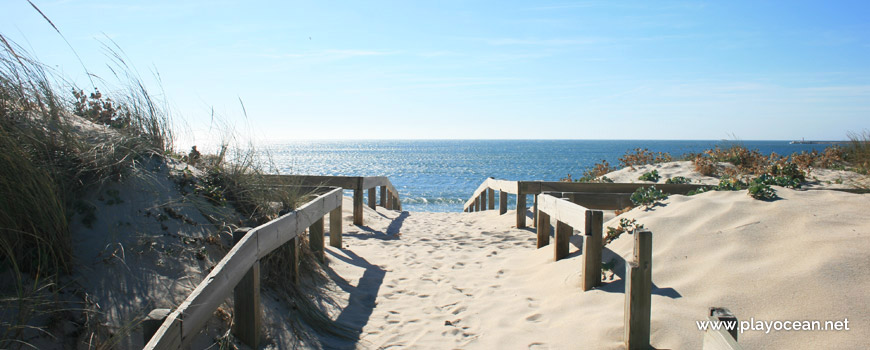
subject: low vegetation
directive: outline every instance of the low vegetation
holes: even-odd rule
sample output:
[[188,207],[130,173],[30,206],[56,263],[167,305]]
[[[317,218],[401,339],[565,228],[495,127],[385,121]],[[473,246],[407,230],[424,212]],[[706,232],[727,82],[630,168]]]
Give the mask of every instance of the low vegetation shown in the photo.
[[643,173],[638,179],[638,180],[645,181],[658,182],[658,181],[661,177],[658,172],[657,170],[651,170],[651,171]]
[[[89,93],[73,85],[27,54],[25,50],[0,34],[0,150],[0,192],[0,272],[6,285],[0,291],[0,348],[29,347],[28,341],[41,336],[52,336],[45,330],[51,320],[65,318],[61,314],[79,310],[78,333],[90,344],[111,344],[130,330],[123,326],[109,333],[98,316],[96,303],[87,297],[87,291],[58,283],[76,270],[71,247],[71,223],[74,217],[88,227],[100,217],[95,206],[80,199],[107,184],[123,182],[137,169],[145,169],[147,164],[187,161],[190,166],[174,176],[182,195],[200,197],[216,207],[231,206],[246,218],[245,225],[256,226],[274,218],[281,212],[294,209],[309,197],[290,187],[264,183],[261,174],[276,172],[252,147],[230,147],[230,141],[224,142],[218,154],[201,154],[195,147],[184,155],[175,151],[169,113],[146,89],[145,85],[116,53],[113,70],[125,88],[107,93],[95,88]],[[289,288],[286,264],[287,252],[280,249],[263,260],[264,281],[275,289],[287,291],[288,302],[308,316],[303,319],[310,324],[332,322],[319,310],[328,300],[296,286]],[[307,286],[322,286],[326,275],[309,252],[303,255],[303,272],[308,272]],[[106,205],[122,203],[116,190],[104,192]],[[84,300],[70,301],[61,294],[81,296]],[[341,333],[342,328],[331,325],[324,328]]]
[[654,186],[644,187],[639,188],[631,195],[630,199],[632,203],[636,206],[643,206],[648,209],[658,204],[659,202],[668,198],[668,195],[664,193],[659,189]]
[[624,233],[632,234],[635,232],[644,228],[644,224],[637,224],[636,219],[620,218],[620,221],[617,227],[607,227],[607,231],[603,241],[603,245],[605,246],[618,238]]

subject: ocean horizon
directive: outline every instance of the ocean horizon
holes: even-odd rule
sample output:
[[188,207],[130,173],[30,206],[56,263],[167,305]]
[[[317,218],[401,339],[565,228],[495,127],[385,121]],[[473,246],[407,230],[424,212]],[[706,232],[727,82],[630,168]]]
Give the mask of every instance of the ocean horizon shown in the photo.
[[728,147],[737,143],[749,149],[756,149],[765,154],[775,153],[785,155],[803,151],[824,150],[829,144],[790,144],[791,140],[545,140],[466,140],[435,139],[431,140],[299,140],[269,143],[268,147],[272,160],[281,174],[352,176],[387,176],[400,193],[404,211],[459,212],[474,190],[488,177],[511,180],[527,180],[556,181],[569,175],[577,179],[587,169],[602,160],[608,161],[612,167],[619,167],[618,158],[635,148],[646,148],[653,152],[666,152],[677,158],[684,154],[701,152],[715,147]]

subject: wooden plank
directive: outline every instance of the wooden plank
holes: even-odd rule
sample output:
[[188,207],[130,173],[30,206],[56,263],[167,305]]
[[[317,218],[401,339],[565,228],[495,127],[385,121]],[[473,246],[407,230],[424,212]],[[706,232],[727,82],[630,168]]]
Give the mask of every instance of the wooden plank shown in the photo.
[[359,189],[360,190],[354,190],[353,201],[353,225],[363,225],[363,190]]
[[376,194],[377,196],[376,190],[377,192],[376,187],[373,187],[368,189],[368,206],[372,209],[376,209]]
[[590,209],[611,210],[619,210],[633,205],[630,199],[631,195],[630,193],[607,193],[585,192],[565,192],[565,196],[572,202]]
[[481,211],[483,211],[487,210],[488,205],[487,204],[487,200],[488,198],[485,190],[484,192],[480,194],[479,199],[480,197],[480,205]]
[[537,194],[542,192],[541,187],[541,181],[517,181],[517,193],[533,194]]
[[229,295],[250,269],[257,260],[257,232],[254,230],[241,239],[213,269],[211,273],[205,278],[179,307],[184,323],[182,330],[182,343],[186,345],[190,343],[218,307]]
[[508,208],[508,193],[504,191],[499,191],[499,211],[500,215],[502,215],[506,213]]
[[379,202],[381,207],[388,208],[386,201],[387,193],[387,187],[385,186],[380,186],[379,189],[380,198]]
[[536,227],[537,233],[537,248],[543,247],[549,244],[550,233],[551,225],[550,220],[550,216],[543,212],[539,212],[538,218],[538,222]]
[[488,203],[488,209],[490,210],[494,210],[495,206],[495,199],[494,195],[495,191],[493,189],[489,188],[487,191]]
[[652,233],[646,229],[635,233],[635,245],[633,255],[634,260],[626,265],[625,304],[625,344],[627,349],[648,349],[650,339],[651,281],[651,265]]
[[329,231],[330,237],[330,246],[341,249],[342,247],[342,207],[340,202],[339,206],[331,211],[329,215],[330,221],[330,227]]
[[526,204],[526,195],[524,194],[517,195],[516,219],[516,228],[526,228],[526,213],[527,209]]
[[557,221],[556,229],[556,233],[554,236],[554,261],[557,261],[567,256],[569,251],[570,238],[573,234],[573,227],[560,221]]
[[[675,194],[685,194],[693,190],[704,187],[709,187],[709,185],[681,184],[659,184],[637,183],[588,183],[566,182],[538,182],[541,191],[576,192],[611,193],[632,193],[640,187],[648,187],[652,185],[666,193]],[[529,191],[535,187],[527,185]]]
[[587,291],[599,286],[601,282],[602,256],[603,213],[599,211],[586,210],[585,219],[586,223],[584,233],[583,255],[584,257],[584,269],[583,290]]
[[290,274],[294,284],[299,284],[301,275],[300,267],[301,257],[301,237],[297,236],[292,239],[285,244],[289,245],[289,259],[291,266],[289,266]]
[[[188,345],[222,302],[228,297],[230,293],[256,264],[259,259],[289,240],[295,240],[303,225],[309,225],[317,219],[322,220],[323,215],[340,205],[342,198],[342,189],[335,189],[301,206],[297,211],[287,214],[249,231],[245,235],[239,234],[238,242],[233,247],[179,307],[176,311],[179,315],[178,320],[183,320],[184,327],[180,327],[179,341],[182,346]],[[154,344],[172,343],[170,340],[155,339]]]
[[181,333],[182,331],[182,325],[181,314],[178,309],[170,314],[160,326],[148,342],[143,349],[146,350],[175,350],[183,348]]
[[549,194],[539,194],[539,211],[547,212],[550,216],[551,220],[555,220],[563,222],[573,227],[585,227],[585,213],[587,208],[553,196]]
[[[260,340],[259,335],[262,324],[262,320],[260,300],[260,265],[259,261],[255,261],[251,267],[235,287],[233,295],[234,299],[234,311],[233,334],[241,341],[253,349],[258,349]],[[233,232],[234,240],[237,244],[248,232],[248,230],[237,230]]]
[[533,197],[533,211],[532,209],[533,217],[533,226],[537,226],[538,210],[538,194],[534,194]]
[[477,212],[479,212],[481,209],[480,202],[480,198],[479,196],[475,198],[474,203],[474,210]]
[[321,262],[325,261],[324,250],[324,221],[322,217],[313,223],[309,228],[309,245],[315,257]]

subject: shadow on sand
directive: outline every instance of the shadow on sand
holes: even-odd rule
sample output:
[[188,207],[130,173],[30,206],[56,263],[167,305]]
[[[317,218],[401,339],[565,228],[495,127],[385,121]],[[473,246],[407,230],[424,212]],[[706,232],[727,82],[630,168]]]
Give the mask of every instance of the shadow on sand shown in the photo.
[[[613,273],[620,279],[610,282],[603,282],[602,286],[595,289],[611,293],[625,293],[625,281],[626,261],[619,255],[605,247],[602,253],[602,260],[605,262],[611,261],[615,262],[613,269]],[[653,281],[651,294],[667,297],[673,299],[681,298],[682,296],[679,292],[674,289],[669,287],[663,288],[658,287]]]
[[363,240],[371,239],[390,240],[394,240],[399,239],[400,230],[405,220],[410,215],[408,211],[404,211],[390,223],[385,232],[373,229],[367,226],[357,225],[357,227],[366,233],[344,233],[343,236],[348,236]]

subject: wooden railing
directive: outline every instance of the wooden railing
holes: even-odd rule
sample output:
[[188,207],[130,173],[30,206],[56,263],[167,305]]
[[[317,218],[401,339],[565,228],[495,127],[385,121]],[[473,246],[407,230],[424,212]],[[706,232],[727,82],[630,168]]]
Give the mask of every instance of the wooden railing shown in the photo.
[[327,186],[340,187],[354,191],[353,198],[353,223],[356,225],[363,225],[363,199],[364,191],[368,191],[368,206],[373,209],[377,206],[376,201],[378,197],[377,189],[380,188],[379,204],[383,207],[392,210],[402,210],[402,207],[399,193],[387,177],[380,176],[374,177],[332,176],[298,175],[264,175],[266,182],[307,186]]
[[[551,219],[555,221],[556,232],[554,236],[554,260],[559,260],[568,256],[570,238],[575,228],[583,227],[584,241],[582,248],[583,270],[582,290],[587,291],[601,285],[603,244],[603,213],[599,210],[591,210],[572,202],[573,197],[567,193],[553,192],[546,192],[538,195],[537,247],[541,248],[549,243]],[[648,349],[650,342],[650,320],[652,281],[652,233],[647,230],[634,232],[635,245],[631,262],[626,260],[625,289],[624,340],[626,349]]]
[[[259,260],[284,244],[289,242],[298,248],[298,237],[307,227],[310,236],[309,241],[319,258],[323,259],[324,216],[328,213],[330,217],[330,246],[341,247],[342,188],[333,188],[290,213],[236,236],[236,244],[178,308],[168,313],[144,349],[178,349],[188,346],[220,305],[233,292],[235,298],[234,309],[235,324],[234,332],[238,338],[253,348],[257,348],[260,330],[259,275]],[[290,266],[292,270],[298,267]]]
[[633,192],[642,187],[648,187],[652,185],[666,193],[673,194],[686,194],[693,190],[709,186],[689,184],[659,184],[637,183],[588,183],[533,181],[520,181],[498,180],[489,178],[480,185],[465,204],[463,208],[465,212],[474,212],[494,209],[494,192],[499,190],[499,210],[502,215],[507,211],[508,193],[517,197],[516,224],[518,228],[526,228],[526,195],[534,195],[533,218],[536,224],[538,215],[538,195],[544,192],[570,192],[574,203],[590,208],[605,210],[612,210],[623,209],[631,205],[630,197]]

